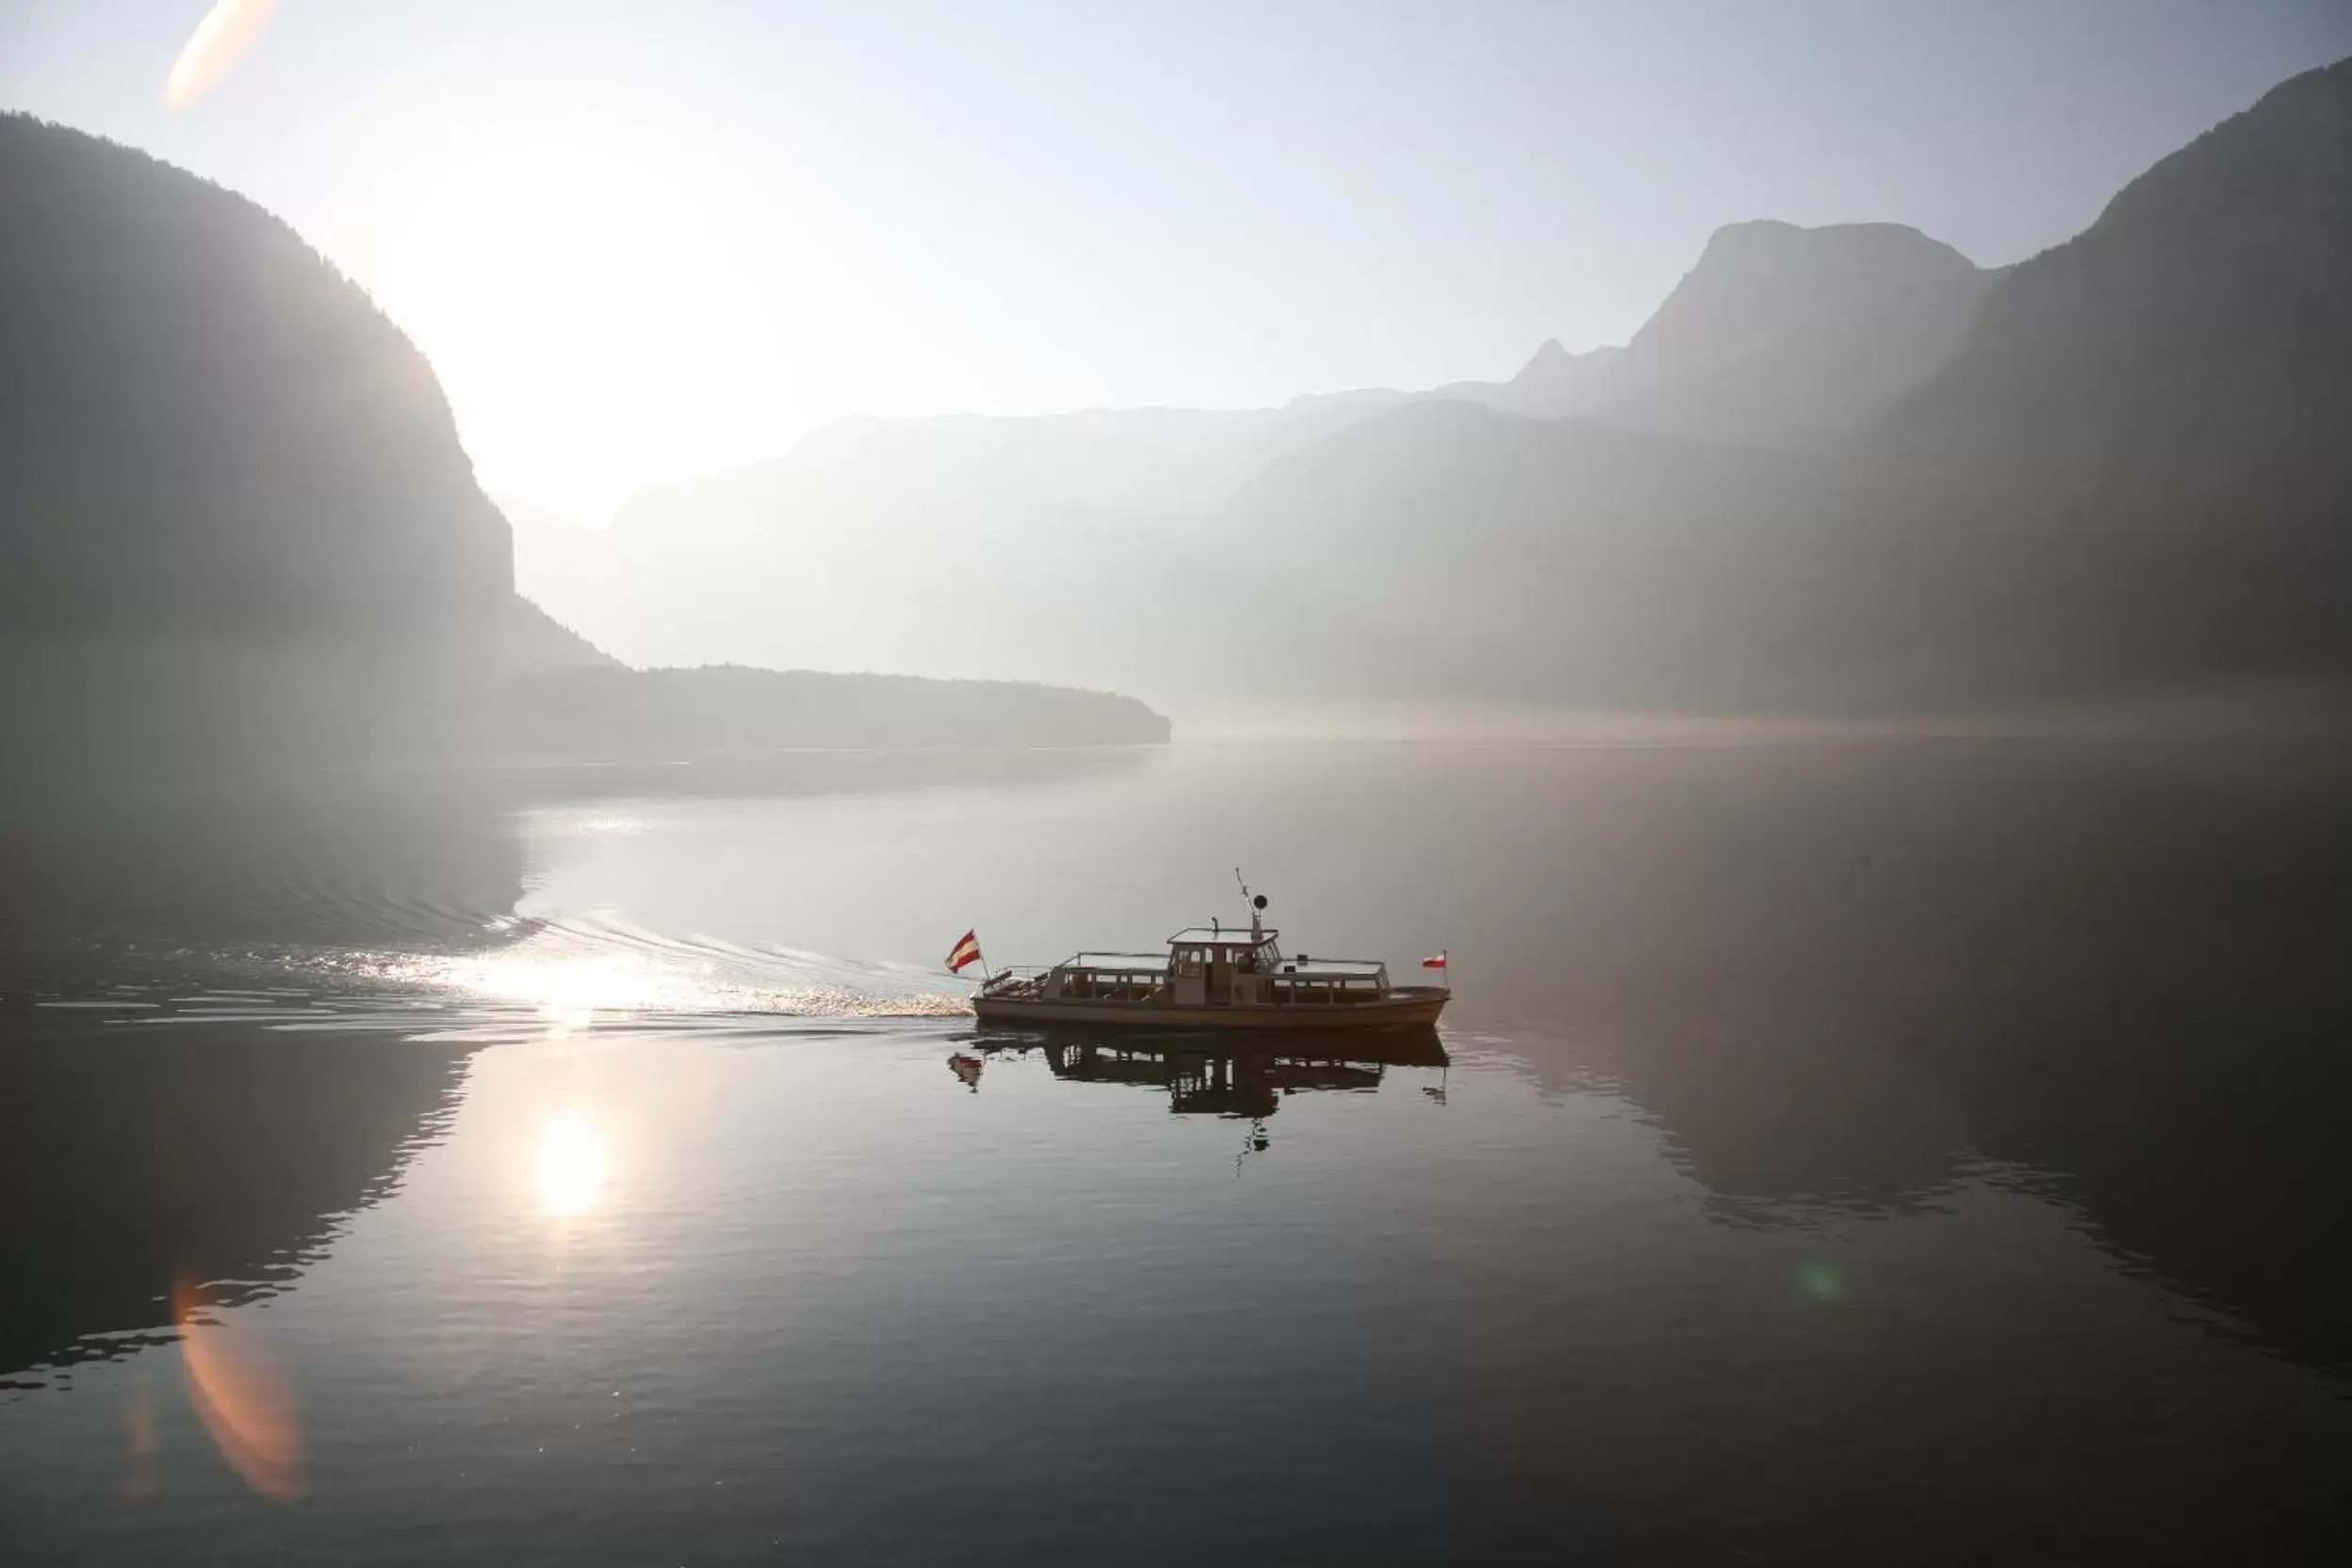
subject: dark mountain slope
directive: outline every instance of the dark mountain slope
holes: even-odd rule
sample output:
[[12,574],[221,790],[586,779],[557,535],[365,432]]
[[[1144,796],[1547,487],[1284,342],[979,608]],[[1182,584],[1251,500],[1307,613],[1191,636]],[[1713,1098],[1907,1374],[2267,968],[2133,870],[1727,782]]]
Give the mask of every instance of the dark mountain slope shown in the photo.
[[297,632],[488,616],[511,586],[507,528],[480,494],[430,365],[370,301],[287,227],[248,201],[126,148],[21,116],[0,117],[0,302],[6,302],[6,354],[0,357],[0,447],[7,477],[0,524],[12,568],[0,591],[11,621]]
[[509,677],[562,670],[623,668],[618,661],[547,614],[534,602],[518,595],[512,597],[502,626],[500,666]]
[[1941,611],[1952,635],[1966,619],[1998,614],[2039,632],[2039,653],[2118,678],[2191,679],[2216,673],[2343,669],[2352,659],[2352,59],[2295,78],[2132,182],[2084,234],[2012,270],[1990,293],[1960,354],[1855,444],[1855,466],[1887,493],[1884,517],[1895,540],[1947,578]]
[[22,116],[0,117],[0,542],[8,568],[0,578],[0,700],[23,765],[205,759],[244,763],[437,749],[461,736],[512,589],[506,524],[479,492],[431,367],[372,303],[285,225],[248,201],[129,149]]
[[[948,705],[915,688],[849,678],[825,700],[811,689],[831,677],[639,676],[514,595],[509,523],[481,493],[431,365],[367,297],[286,226],[250,202],[134,151],[23,116],[0,117],[0,781],[60,789],[189,766],[263,771],[325,762],[548,754],[559,737],[596,749],[621,710],[663,734],[715,748],[740,730],[776,744],[817,743],[844,727],[825,705],[877,704],[870,727],[927,744],[928,725],[964,736],[996,717],[1004,742],[1136,738],[1133,713],[1079,694],[988,689]],[[547,685],[505,689],[551,670],[596,675],[608,698],[592,714]],[[552,705],[546,723],[531,722],[529,692]],[[773,705],[773,710],[727,714],[729,701]]]
[[[2034,483],[2054,472],[2082,473],[2088,460],[2201,458],[2173,466],[2212,472],[2203,452],[2233,464],[2281,463],[2299,475],[2309,459],[2343,460],[2344,412],[2352,400],[2352,59],[2293,79],[2131,182],[2085,233],[2009,270],[1986,300],[1963,352],[1885,419],[1876,436],[1905,461],[1931,460],[1950,467],[1996,462]],[[2214,481],[2205,495],[2232,494]]]
[[[1297,645],[1344,647],[1325,679],[1379,670],[1434,689],[1496,690],[1620,706],[1870,712],[1999,710],[2192,687],[2341,680],[2352,667],[2352,61],[2294,80],[2133,183],[2083,237],[1997,277],[1950,362],[1844,445],[1807,458],[1455,410],[1399,409],[1277,465],[1240,501],[1235,525],[1284,560],[1288,586],[1267,585],[1267,612],[1298,618]],[[1721,300],[1699,295],[1669,309],[1609,368],[1723,351],[1741,363],[1780,340]],[[1913,235],[1900,243],[1929,281],[1967,265]],[[1839,292],[1789,283],[1794,317]],[[1344,571],[1357,614],[1329,602]]]

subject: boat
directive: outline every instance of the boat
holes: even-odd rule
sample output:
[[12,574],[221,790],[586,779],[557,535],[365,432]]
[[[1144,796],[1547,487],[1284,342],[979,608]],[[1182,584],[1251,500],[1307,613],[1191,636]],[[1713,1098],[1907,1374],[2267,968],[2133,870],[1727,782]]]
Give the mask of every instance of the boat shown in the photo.
[[1263,924],[1266,897],[1248,894],[1251,919],[1246,932],[1217,923],[1180,930],[1168,939],[1165,954],[1083,952],[1047,969],[1014,968],[988,974],[971,1000],[982,1027],[1084,1024],[1157,1029],[1314,1031],[1433,1027],[1451,992],[1445,985],[1395,986],[1383,961],[1283,955],[1277,931]]

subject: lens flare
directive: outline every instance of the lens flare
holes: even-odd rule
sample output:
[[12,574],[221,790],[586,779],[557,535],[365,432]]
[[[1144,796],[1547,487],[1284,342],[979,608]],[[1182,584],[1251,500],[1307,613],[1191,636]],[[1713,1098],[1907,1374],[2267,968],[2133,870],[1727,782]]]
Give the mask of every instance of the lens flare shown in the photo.
[[157,1490],[154,1464],[160,1446],[157,1421],[151,1398],[143,1390],[136,1393],[124,1413],[124,1427],[130,1462],[128,1471],[117,1492],[124,1503],[139,1504],[154,1498]]
[[542,1208],[551,1216],[567,1217],[581,1214],[596,1202],[607,1170],[604,1140],[594,1125],[577,1115],[567,1115],[549,1121],[542,1135],[536,1160],[537,1185]]
[[277,0],[219,0],[198,24],[168,74],[164,93],[166,105],[172,111],[183,110],[205,95],[255,42],[274,13]]
[[202,1303],[197,1287],[185,1278],[173,1283],[173,1319],[182,1331],[183,1362],[194,1409],[226,1462],[257,1494],[283,1500],[301,1495],[301,1431],[290,1387],[271,1363],[258,1336],[247,1325],[199,1318]]

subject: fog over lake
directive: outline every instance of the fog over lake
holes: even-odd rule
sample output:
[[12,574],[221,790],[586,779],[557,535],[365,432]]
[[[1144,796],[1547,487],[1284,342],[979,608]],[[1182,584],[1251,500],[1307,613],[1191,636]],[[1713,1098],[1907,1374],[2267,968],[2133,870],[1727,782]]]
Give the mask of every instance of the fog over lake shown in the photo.
[[566,0],[11,0],[0,8],[0,1564],[2341,1564],[2352,1557],[2352,8],[2306,0],[1741,4],[573,4]]
[[[157,811],[139,831],[11,833],[4,1065],[10,1259],[0,1400],[0,1514],[34,1560],[135,1562],[197,1537],[220,1560],[367,1560],[381,1550],[620,1563],[675,1548],[891,1560],[1432,1558],[1983,1560],[2020,1536],[2103,1561],[2304,1549],[2334,1520],[2352,1415],[2343,1190],[2352,763],[2328,752],[2008,744],[1556,747],[1488,743],[776,760],[761,778],[435,784],[335,779],[282,798]],[[1457,995],[1435,1053],[1298,1041],[1264,1064],[1211,1043],[977,1034],[937,957],[971,923],[999,963],[1049,961],[1080,945],[1146,946],[1239,900],[1200,842],[1232,847],[1296,950],[1451,956]],[[285,1408],[287,1437],[238,1468],[186,1396],[173,1282]]]

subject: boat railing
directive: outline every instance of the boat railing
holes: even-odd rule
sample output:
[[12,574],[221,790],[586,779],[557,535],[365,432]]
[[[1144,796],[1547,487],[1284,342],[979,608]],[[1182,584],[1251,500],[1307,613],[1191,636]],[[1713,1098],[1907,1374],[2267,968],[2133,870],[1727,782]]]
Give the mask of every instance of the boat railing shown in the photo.
[[1040,979],[1057,971],[1084,970],[1099,972],[1147,972],[1163,977],[1168,963],[1163,954],[1081,953],[1052,966],[1006,966],[993,971],[988,978],[992,981],[1007,978]]
[[1283,958],[1277,973],[1302,975],[1361,975],[1377,973],[1386,967],[1382,960],[1324,957],[1320,956],[1292,955]]
[[1148,1004],[1164,999],[1170,982],[1166,958],[1151,955],[1082,954],[1053,969],[1037,984],[1050,1000]]

